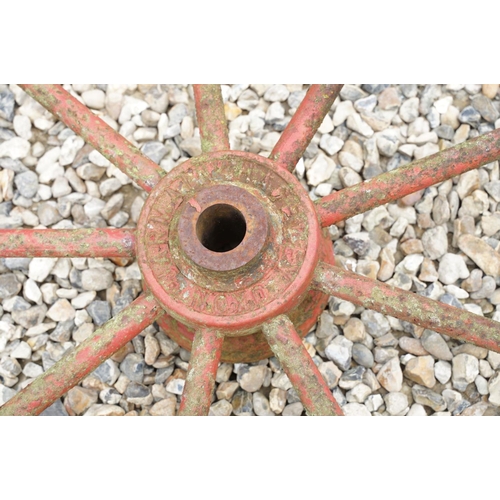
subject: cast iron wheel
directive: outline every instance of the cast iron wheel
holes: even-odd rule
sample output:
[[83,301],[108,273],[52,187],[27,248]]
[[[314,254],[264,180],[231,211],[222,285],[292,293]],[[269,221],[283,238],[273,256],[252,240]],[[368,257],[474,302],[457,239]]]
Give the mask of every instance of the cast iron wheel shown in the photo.
[[309,415],[342,415],[342,411],[300,339],[310,330],[332,295],[359,305],[500,353],[500,325],[494,321],[376,281],[334,266],[331,242],[325,231],[327,227],[500,158],[500,129],[329,195],[313,203],[292,172],[340,91],[343,85],[312,85],[268,158],[230,150],[221,89],[214,85],[194,85],[195,104],[202,145],[202,154],[179,165],[167,174],[59,85],[20,85],[24,90],[150,194],[142,211],[137,229],[0,230],[0,257],[97,257],[112,258],[137,256],[143,278],[144,292],[132,303],[4,405],[0,415],[36,415],[43,411],[155,320],[179,344],[192,352],[179,415],[206,415],[209,410],[219,360],[251,363],[275,354],[292,383]]

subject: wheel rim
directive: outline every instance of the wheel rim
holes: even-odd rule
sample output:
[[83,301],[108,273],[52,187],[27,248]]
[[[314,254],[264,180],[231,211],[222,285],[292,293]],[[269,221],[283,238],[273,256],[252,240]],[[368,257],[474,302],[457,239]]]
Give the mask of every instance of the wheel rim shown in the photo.
[[[326,197],[313,205],[291,173],[340,91],[341,85],[313,85],[267,160],[248,153],[230,152],[221,95],[217,85],[195,85],[194,89],[203,153],[166,175],[154,164],[57,85],[24,85],[25,90],[151,194],[142,213],[137,231],[119,230],[2,230],[0,236],[0,256],[87,256],[122,257],[137,254],[145,282],[145,291],[134,303],[1,408],[0,414],[38,414],[148,325],[157,319],[181,346],[194,347],[179,414],[207,414],[219,359],[254,361],[268,355],[270,347],[283,366],[309,414],[334,415],[343,414],[300,340],[315,320],[330,294],[358,304],[472,343],[500,352],[500,329],[498,323],[453,308],[333,267],[333,255],[320,229],[500,158],[500,129],[463,144]],[[196,221],[212,206],[225,206],[233,227],[240,214],[249,230],[228,250],[209,249],[197,232]],[[252,305],[242,309],[238,288],[252,292]],[[191,292],[183,302],[176,291],[186,287]],[[292,276],[274,272],[281,266],[293,269]],[[246,205],[238,199],[237,190],[249,197]],[[269,181],[270,174],[282,182],[275,185]],[[192,301],[202,293],[209,300]],[[228,256],[234,256],[233,263],[227,266]],[[202,181],[196,175],[208,171]],[[280,197],[290,203],[280,206]],[[243,277],[255,282],[247,286]],[[252,226],[253,217],[261,223]]]

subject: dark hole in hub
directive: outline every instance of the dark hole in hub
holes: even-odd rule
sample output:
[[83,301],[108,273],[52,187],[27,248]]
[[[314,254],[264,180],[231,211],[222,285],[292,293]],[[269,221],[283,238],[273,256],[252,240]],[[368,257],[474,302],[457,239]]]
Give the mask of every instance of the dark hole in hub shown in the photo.
[[214,252],[227,252],[237,247],[244,239],[246,232],[246,222],[244,217],[240,211],[231,205],[225,204],[216,204],[209,207],[200,214],[196,226],[197,237],[204,247]]

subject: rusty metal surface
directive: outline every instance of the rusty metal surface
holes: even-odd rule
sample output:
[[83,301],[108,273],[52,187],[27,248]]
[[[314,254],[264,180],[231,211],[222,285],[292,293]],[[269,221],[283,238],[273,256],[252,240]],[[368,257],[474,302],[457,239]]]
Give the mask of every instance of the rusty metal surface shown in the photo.
[[343,86],[343,84],[320,85],[316,84],[310,87],[306,95],[293,116],[291,120],[283,132],[269,157],[271,160],[275,161],[278,166],[292,172],[318,129],[321,125],[325,116],[328,112]]
[[81,103],[59,85],[51,84],[42,85],[26,84],[19,84],[25,91],[87,142],[146,191],[150,191],[165,173],[158,165],[148,158],[138,149]]
[[[137,252],[139,265],[147,287],[157,298],[171,316],[192,328],[205,327],[220,329],[227,335],[238,336],[255,332],[262,323],[272,317],[294,308],[304,299],[320,253],[321,234],[314,206],[302,186],[294,176],[267,159],[245,152],[217,152],[203,155],[185,162],[169,173],[149,196],[143,208],[137,230]],[[248,264],[227,273],[207,270],[193,264],[182,249],[178,228],[179,220],[185,208],[201,190],[212,187],[230,185],[244,189],[263,206],[269,219],[270,243]]]
[[268,236],[268,218],[262,204],[246,190],[236,186],[228,185],[220,185],[207,188],[197,192],[185,205],[184,209],[179,218],[178,230],[181,247],[189,258],[196,264],[206,269],[214,271],[231,271],[239,268],[251,262],[263,248]]
[[287,316],[281,315],[269,321],[263,325],[263,331],[273,351],[298,394],[303,405],[308,415],[325,416],[343,415],[343,412],[303,344],[302,340],[295,330],[293,324]]
[[190,361],[178,414],[181,416],[207,416],[209,411],[215,383],[215,379],[221,355],[222,345],[224,338],[221,332],[215,330],[205,329],[201,329],[196,332],[192,348]]
[[133,302],[116,316],[98,329],[89,337],[73,350],[0,408],[0,416],[15,415],[37,415],[77,384],[144,329],[151,324],[161,312],[160,306],[153,297],[142,294]]
[[365,277],[328,264],[323,263],[318,266],[313,283],[314,287],[322,291],[353,303],[443,334],[495,351],[500,353],[500,323],[469,312],[463,309],[459,309],[427,298]]
[[200,130],[201,146],[204,153],[230,149],[229,143],[228,132],[223,101],[221,93],[220,85],[202,84],[194,84],[193,88],[196,110],[197,121]]
[[107,258],[118,257],[133,257],[135,253],[135,229],[97,229],[74,229],[70,230],[56,229],[10,229],[0,230],[0,257],[103,257]]
[[322,226],[325,227],[393,201],[470,170],[477,168],[500,158],[500,128],[425,158],[380,175],[364,182],[333,193],[317,201],[316,205]]
[[[221,362],[246,363],[257,362],[273,355],[268,343],[263,333],[260,330],[251,335],[232,337],[226,336],[222,348]],[[316,323],[317,319],[324,309],[330,296],[313,289],[309,289],[306,294],[304,300],[297,306],[287,313],[300,337],[304,337]],[[194,334],[194,330],[179,322],[167,314],[163,314],[157,321],[167,335],[184,348],[191,351]],[[326,233],[321,243],[321,260],[333,264],[334,262],[333,247],[330,239]]]

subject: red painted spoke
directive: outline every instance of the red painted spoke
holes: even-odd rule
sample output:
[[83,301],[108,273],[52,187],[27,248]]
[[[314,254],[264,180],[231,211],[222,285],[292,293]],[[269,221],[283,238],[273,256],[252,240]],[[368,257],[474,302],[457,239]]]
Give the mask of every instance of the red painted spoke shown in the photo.
[[202,150],[204,153],[230,149],[229,143],[228,132],[220,86],[219,85],[197,84],[193,86],[197,118],[198,124],[200,131]]
[[13,229],[0,231],[0,257],[103,257],[107,258],[116,257],[131,257],[135,255],[135,229],[76,229],[72,230],[54,229]]
[[196,333],[194,338],[188,372],[179,410],[179,415],[184,416],[201,416],[208,415],[215,383],[215,378],[221,354],[224,337],[219,331],[210,329],[200,329]]
[[381,175],[362,183],[341,190],[323,198],[316,203],[322,226],[325,227],[393,201],[470,170],[477,168],[500,158],[500,128],[493,131],[448,149]]
[[297,333],[293,324],[287,316],[281,315],[270,320],[264,324],[262,329],[272,349],[297,392],[308,414],[326,416],[343,415],[342,410],[336,401],[315,364],[303,344],[302,340]]
[[269,158],[276,161],[278,165],[292,172],[312,139],[342,88],[343,84],[323,85],[316,85],[311,86],[274,148]]
[[125,173],[135,182],[145,190],[150,191],[158,182],[164,173],[157,164],[148,158],[137,148],[125,139],[85,106],[72,96],[59,85],[51,84],[43,85],[21,84],[19,85],[32,97],[91,145],[117,167]]
[[0,416],[13,415],[37,415],[77,384],[139,333],[153,322],[162,311],[154,298],[143,294],[116,316],[96,331],[69,354],[61,360],[0,408]]
[[500,323],[448,305],[379,282],[328,264],[322,263],[317,269],[313,283],[313,287],[323,292],[353,303],[440,333],[469,342],[481,347],[500,352]]

